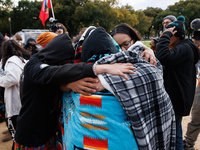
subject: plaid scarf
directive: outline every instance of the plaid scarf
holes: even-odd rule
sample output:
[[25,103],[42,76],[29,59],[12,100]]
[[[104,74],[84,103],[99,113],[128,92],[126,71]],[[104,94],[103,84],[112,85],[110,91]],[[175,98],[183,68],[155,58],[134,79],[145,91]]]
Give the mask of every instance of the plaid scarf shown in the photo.
[[141,45],[134,44],[130,47],[128,51],[119,52],[119,53],[102,58],[95,63],[100,64],[127,63],[132,63],[136,68],[136,74],[126,74],[130,80],[126,80],[120,76],[105,74],[105,73],[98,76],[105,88],[114,94],[118,99],[129,118],[131,123],[131,127],[137,141],[140,150],[171,150],[175,149],[176,132],[175,123],[175,117],[173,107],[170,99],[164,88],[163,81],[162,66],[157,60],[157,67],[149,64],[150,63],[146,61],[139,55],[142,53],[143,49]]

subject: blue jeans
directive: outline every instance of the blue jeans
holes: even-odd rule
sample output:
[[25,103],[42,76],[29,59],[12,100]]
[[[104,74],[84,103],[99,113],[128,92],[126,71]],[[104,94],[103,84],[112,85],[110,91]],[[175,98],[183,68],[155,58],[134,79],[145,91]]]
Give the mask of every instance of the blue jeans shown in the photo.
[[183,144],[182,129],[182,116],[180,116],[176,115],[176,150],[183,150]]

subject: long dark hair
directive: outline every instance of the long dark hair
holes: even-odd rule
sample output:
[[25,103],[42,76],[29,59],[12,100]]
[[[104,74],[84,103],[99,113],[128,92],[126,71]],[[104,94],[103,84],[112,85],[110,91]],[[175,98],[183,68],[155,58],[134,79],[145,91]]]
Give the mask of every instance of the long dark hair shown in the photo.
[[140,41],[141,39],[141,37],[139,31],[138,31],[134,28],[133,28],[129,25],[125,23],[121,23],[123,24],[116,25],[112,31],[111,32],[111,36],[113,36],[118,33],[123,33],[128,35],[132,38],[130,39],[134,39],[134,41]]
[[30,53],[23,48],[14,40],[7,40],[3,42],[1,53],[2,53],[2,69],[6,69],[4,68],[6,63],[6,62],[10,57],[14,56],[14,55],[19,57],[22,61],[23,62],[24,62],[23,53],[28,53],[30,56]]

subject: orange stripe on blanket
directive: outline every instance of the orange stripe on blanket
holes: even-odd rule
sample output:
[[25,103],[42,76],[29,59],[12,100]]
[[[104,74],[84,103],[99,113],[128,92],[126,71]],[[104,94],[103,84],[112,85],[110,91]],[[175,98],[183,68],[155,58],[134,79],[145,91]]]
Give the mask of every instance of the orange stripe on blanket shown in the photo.
[[101,108],[102,106],[101,100],[101,96],[86,96],[80,95],[80,105],[89,105],[99,107]]
[[101,126],[93,125],[85,123],[83,124],[84,123],[80,123],[80,125],[88,129],[102,130],[109,130],[109,128]]
[[91,117],[103,120],[103,119],[107,118],[105,116],[101,115],[96,115],[84,112],[80,112],[80,116],[81,115],[85,117]]
[[108,150],[108,140],[106,139],[97,139],[84,136],[83,142],[84,148],[90,148],[96,150]]

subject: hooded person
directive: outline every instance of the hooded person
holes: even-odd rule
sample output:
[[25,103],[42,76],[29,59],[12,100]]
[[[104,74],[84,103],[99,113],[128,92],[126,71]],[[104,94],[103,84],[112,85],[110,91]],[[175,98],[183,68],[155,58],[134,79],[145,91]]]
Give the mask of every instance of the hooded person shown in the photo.
[[55,37],[51,42],[47,44],[45,48],[36,54],[32,56],[27,64],[24,69],[24,77],[22,89],[22,108],[19,115],[18,120],[18,124],[15,137],[15,148],[22,148],[23,146],[32,147],[38,147],[36,148],[44,147],[48,149],[52,149],[52,147],[55,147],[55,136],[57,128],[59,108],[59,102],[61,98],[62,93],[58,87],[62,84],[66,84],[88,76],[94,76],[91,65],[87,65],[83,63],[75,64],[65,64],[67,63],[71,63],[74,58],[74,49],[72,45],[71,40],[67,34],[62,34]]
[[[191,118],[190,122],[187,125],[187,130],[184,137],[185,137],[184,142],[184,150],[195,150],[195,146],[198,136],[200,132],[200,123],[199,125],[200,119],[200,84],[199,71],[200,61],[196,64],[197,70],[196,74],[198,82],[198,83],[196,87],[193,104],[192,103],[191,115],[190,113],[191,117],[189,118]],[[200,49],[200,18],[196,18],[191,22],[190,26],[194,31],[194,35],[192,36],[192,40],[197,47],[198,45],[199,51]]]
[[[166,149],[170,150],[175,149],[175,118],[173,108],[170,99],[163,86],[162,72],[162,68],[159,62],[157,60],[157,67],[151,65],[140,56],[144,49],[141,42],[137,42],[130,47],[127,51],[119,52],[116,47],[111,38],[101,26],[93,31],[85,40],[82,45],[81,60],[89,63],[95,61],[97,62],[94,64],[111,64],[116,62],[121,63],[129,62],[130,63],[137,67],[136,74],[127,74],[130,80],[125,80],[118,76],[107,74],[102,74],[98,76],[102,84],[106,89],[100,93],[95,93],[91,97],[77,96],[79,94],[71,93],[65,94],[64,106],[71,106],[67,112],[72,109],[75,115],[63,113],[67,115],[63,118],[71,118],[66,121],[69,124],[65,124],[68,129],[64,132],[70,134],[66,137],[71,140],[65,144],[74,143],[79,149],[87,149],[87,146],[83,144],[85,140],[95,141],[92,139],[99,139],[98,147],[102,146],[101,141],[109,141],[109,143],[104,142],[108,149],[113,149],[117,150],[126,149]],[[95,120],[95,116],[104,116],[102,126],[94,123],[98,121],[88,121],[89,117]],[[95,131],[95,128],[107,129],[107,131]],[[129,124],[130,128],[129,131],[126,127],[123,120],[127,120],[125,124]],[[82,112],[81,116],[76,112]],[[66,147],[71,150],[73,147]],[[80,122],[81,119],[85,122]]]
[[[23,48],[26,49],[29,53],[29,55],[33,55],[34,54],[38,52],[36,45],[36,43],[35,39],[31,38],[28,38],[27,42],[26,43]],[[28,55],[27,53],[23,53],[23,54],[26,60],[27,58],[27,60],[31,58],[30,57],[26,55]]]
[[[93,69],[93,64],[87,64],[83,62],[82,63],[72,64],[71,63],[74,58],[75,53],[72,44],[71,40],[67,34],[60,34],[54,38],[47,44],[45,48],[36,54],[32,56],[24,68],[24,75],[22,85],[22,107],[20,113],[18,117],[17,126],[15,137],[15,149],[24,149],[24,147],[31,148],[40,149],[51,149],[55,148],[55,135],[57,130],[59,114],[60,110],[59,103],[61,99],[62,95],[61,86],[87,77],[91,77],[95,76]],[[110,72],[110,70],[104,68],[113,68],[112,65],[100,65],[95,67],[97,73]],[[134,68],[131,65],[130,69]],[[111,74],[116,73],[112,71]]]
[[[88,36],[90,37],[86,38],[82,45],[81,61],[84,62],[91,61],[88,59],[94,59],[94,57],[98,58],[96,60],[97,60],[103,56],[101,55],[108,55],[117,53],[118,51],[113,42],[112,39],[106,32],[102,27],[100,27],[96,29]],[[95,60],[93,61],[94,63],[95,61]]]
[[[104,89],[104,91],[94,93],[90,96],[85,96],[74,92],[64,93],[63,100],[63,112],[64,124],[64,130],[63,141],[66,141],[63,146],[69,150],[73,150],[76,146],[77,149],[87,149],[91,146],[100,148],[105,147],[108,149],[113,149],[117,150],[126,149],[138,149],[136,141],[129,127],[130,123],[127,120],[127,116],[123,110],[118,100],[108,91]],[[82,45],[82,50],[80,54],[81,58],[77,57],[83,62],[89,63],[93,63],[100,58],[104,57],[106,55],[114,54],[118,52],[117,48],[116,48],[112,38],[101,26],[93,30],[88,30],[85,35],[89,35],[85,39]],[[87,120],[91,118],[91,121]]]
[[[161,63],[164,67],[164,82],[165,88],[170,97],[175,111],[177,132],[176,141],[176,149],[183,149],[182,130],[182,126],[181,124],[182,120],[182,116],[186,116],[190,114],[190,112],[194,97],[196,82],[196,69],[195,65],[198,61],[199,57],[199,52],[198,48],[191,39],[185,39],[185,28],[184,24],[180,19],[169,24],[164,32],[157,45],[156,50],[156,56]],[[169,49],[169,46],[174,47],[171,49]]]

